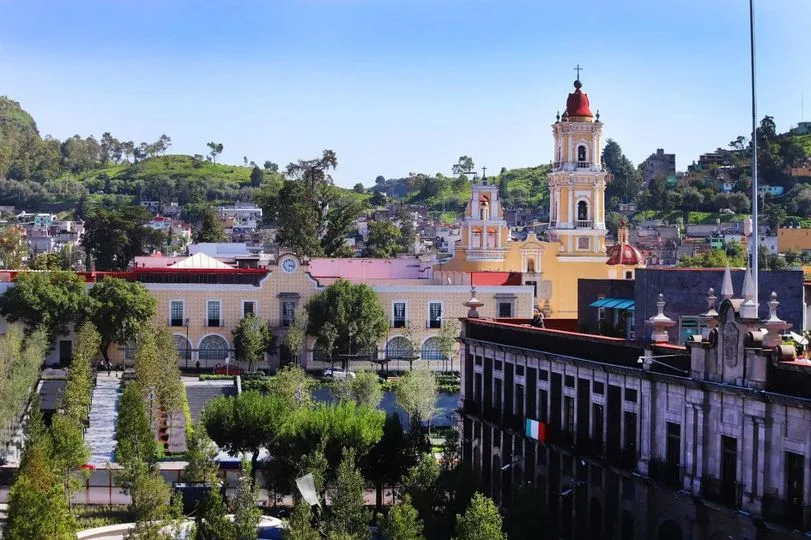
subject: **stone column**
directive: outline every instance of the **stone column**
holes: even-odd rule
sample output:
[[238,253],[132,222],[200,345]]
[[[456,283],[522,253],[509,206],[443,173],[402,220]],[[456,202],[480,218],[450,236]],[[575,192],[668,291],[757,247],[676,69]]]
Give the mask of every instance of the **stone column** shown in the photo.
[[699,407],[695,407],[695,424],[696,428],[694,432],[696,437],[695,446],[695,476],[693,480],[693,494],[700,494],[701,490],[701,478],[704,473],[704,411]]
[[751,498],[757,488],[756,471],[759,466],[757,448],[755,447],[754,432],[755,429],[753,417],[745,415],[743,429],[743,446],[741,454],[742,458],[741,471],[741,480],[743,484],[744,498],[744,503]]
[[755,498],[753,502],[759,507],[765,490],[765,469],[766,455],[765,448],[767,435],[765,422],[763,420],[754,418],[754,432],[757,433],[757,441],[756,450],[758,458],[757,468],[755,466],[755,472],[756,486],[753,494]]
[[696,460],[695,453],[696,440],[695,431],[696,428],[695,419],[696,410],[694,404],[685,404],[685,423],[684,460],[684,483],[691,491],[692,489]]

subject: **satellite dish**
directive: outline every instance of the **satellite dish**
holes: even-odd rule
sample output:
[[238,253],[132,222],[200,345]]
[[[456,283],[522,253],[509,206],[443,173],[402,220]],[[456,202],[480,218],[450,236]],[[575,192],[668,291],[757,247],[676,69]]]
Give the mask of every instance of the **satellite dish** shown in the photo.
[[304,500],[312,506],[315,505],[321,506],[320,505],[316,491],[312,474],[309,473],[295,480],[296,485]]

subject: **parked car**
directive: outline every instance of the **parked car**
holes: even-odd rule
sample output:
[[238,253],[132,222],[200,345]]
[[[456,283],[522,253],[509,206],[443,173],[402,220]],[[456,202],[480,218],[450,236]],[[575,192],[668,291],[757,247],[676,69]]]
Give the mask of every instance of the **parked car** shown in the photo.
[[354,372],[348,371],[338,368],[328,368],[324,370],[324,377],[326,378],[343,379],[352,378],[352,379],[356,378],[356,374]]
[[244,372],[244,370],[238,366],[230,365],[220,365],[214,368],[214,374],[227,375],[242,375]]

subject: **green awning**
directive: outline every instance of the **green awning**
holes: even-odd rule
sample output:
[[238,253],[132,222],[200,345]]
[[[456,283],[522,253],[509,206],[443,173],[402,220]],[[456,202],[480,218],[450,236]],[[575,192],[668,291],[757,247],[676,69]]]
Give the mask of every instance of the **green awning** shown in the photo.
[[633,311],[635,307],[635,302],[633,299],[621,298],[605,297],[597,300],[590,304],[590,307],[624,310],[629,310]]

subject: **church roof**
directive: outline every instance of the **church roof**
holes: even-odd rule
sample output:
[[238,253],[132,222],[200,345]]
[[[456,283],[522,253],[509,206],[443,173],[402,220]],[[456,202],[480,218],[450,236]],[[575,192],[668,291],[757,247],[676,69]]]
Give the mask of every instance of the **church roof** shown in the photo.
[[569,118],[574,117],[594,117],[589,107],[589,100],[587,94],[581,91],[582,84],[579,79],[574,82],[575,90],[574,92],[569,94],[567,101],[566,114]]
[[232,267],[203,253],[197,253],[189,257],[170,266],[170,268],[177,269],[232,269]]
[[622,265],[635,266],[643,263],[644,259],[640,251],[635,247],[629,244],[623,243],[619,243],[607,248],[608,260],[605,264],[612,265]]

